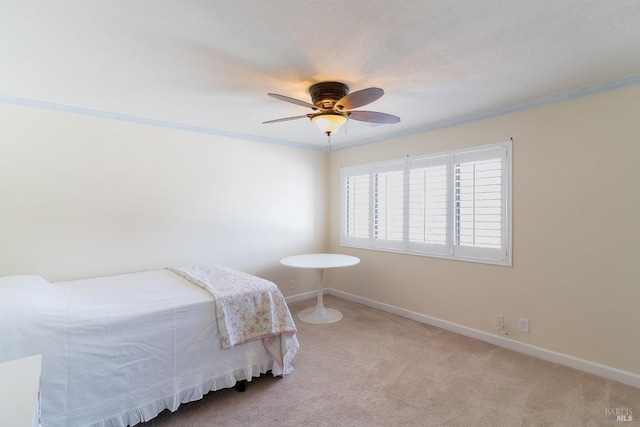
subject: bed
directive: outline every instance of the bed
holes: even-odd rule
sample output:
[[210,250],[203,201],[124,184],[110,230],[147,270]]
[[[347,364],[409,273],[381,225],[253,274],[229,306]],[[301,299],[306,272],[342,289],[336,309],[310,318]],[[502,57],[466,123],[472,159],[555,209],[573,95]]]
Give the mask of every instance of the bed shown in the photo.
[[[168,269],[74,281],[51,283],[39,276],[12,276],[0,278],[0,362],[42,353],[41,400],[41,422],[43,427],[127,426],[151,419],[165,409],[175,411],[180,404],[199,399],[207,392],[235,386],[237,382],[246,381],[270,371],[275,376],[284,376],[293,370],[291,363],[298,349],[295,325],[281,293],[274,283],[218,265],[192,269]],[[216,295],[216,281],[224,281],[222,290]],[[251,318],[268,326],[257,328]],[[254,289],[251,294],[238,291],[246,288]]]

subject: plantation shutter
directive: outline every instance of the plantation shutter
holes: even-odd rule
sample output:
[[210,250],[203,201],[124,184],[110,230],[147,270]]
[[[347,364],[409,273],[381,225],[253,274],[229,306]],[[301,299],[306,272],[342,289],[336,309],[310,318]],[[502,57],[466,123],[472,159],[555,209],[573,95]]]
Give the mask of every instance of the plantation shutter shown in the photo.
[[507,211],[506,188],[506,175],[504,166],[506,162],[506,147],[501,147],[456,154],[454,155],[453,176],[453,251],[456,256],[502,261],[506,259],[506,235],[505,228]]
[[344,214],[342,239],[344,244],[370,245],[370,231],[371,227],[370,214],[371,173],[369,172],[369,168],[356,167],[343,169],[343,210]]
[[408,250],[412,252],[418,252],[426,254],[438,254],[442,255],[447,253],[448,231],[449,201],[449,157],[443,157],[427,158],[411,160],[409,164],[408,225]]
[[376,165],[374,169],[374,247],[392,249],[402,249],[404,246],[404,176],[405,162],[396,162],[382,165]]

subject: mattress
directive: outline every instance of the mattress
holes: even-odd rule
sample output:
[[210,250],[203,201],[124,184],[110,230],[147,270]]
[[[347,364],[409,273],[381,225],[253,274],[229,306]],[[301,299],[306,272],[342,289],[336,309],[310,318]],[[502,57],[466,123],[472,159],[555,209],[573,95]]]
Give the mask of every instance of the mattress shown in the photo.
[[126,426],[150,419],[165,409],[176,410],[181,403],[199,399],[209,391],[233,386],[238,380],[248,380],[268,371],[276,375],[283,374],[260,341],[254,341],[226,350],[221,349],[213,299],[209,293],[169,270],[154,271],[66,282],[50,283],[38,276],[17,276],[0,278],[0,362],[42,353],[41,402],[41,419],[43,427],[74,426]]

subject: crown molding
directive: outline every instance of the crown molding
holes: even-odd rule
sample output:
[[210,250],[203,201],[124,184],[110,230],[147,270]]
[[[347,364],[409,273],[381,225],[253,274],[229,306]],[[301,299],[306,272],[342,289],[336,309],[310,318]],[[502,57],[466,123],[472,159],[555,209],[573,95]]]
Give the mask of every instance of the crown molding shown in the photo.
[[606,82],[580,88],[493,110],[416,128],[411,130],[384,137],[373,138],[351,144],[338,145],[331,148],[274,139],[204,127],[175,122],[129,115],[106,111],[45,101],[0,94],[0,103],[52,111],[62,112],[119,121],[197,133],[287,146],[317,151],[339,151],[428,132],[507,115],[513,113],[542,107],[560,103],[640,84],[640,73]]
[[44,110],[68,113],[93,117],[109,120],[119,121],[196,133],[210,135],[274,144],[321,151],[328,151],[323,147],[317,147],[306,144],[261,137],[253,135],[231,132],[205,127],[169,121],[123,114],[112,112],[45,101],[0,94],[0,103]]

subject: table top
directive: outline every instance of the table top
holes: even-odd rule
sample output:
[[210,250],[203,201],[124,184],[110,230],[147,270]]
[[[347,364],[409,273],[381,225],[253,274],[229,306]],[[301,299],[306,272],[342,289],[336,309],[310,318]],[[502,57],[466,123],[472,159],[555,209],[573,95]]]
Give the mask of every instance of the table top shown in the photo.
[[284,258],[280,261],[283,265],[295,268],[306,268],[308,269],[349,267],[350,266],[357,265],[360,261],[360,259],[354,256],[341,254],[319,253],[309,254],[297,255]]

